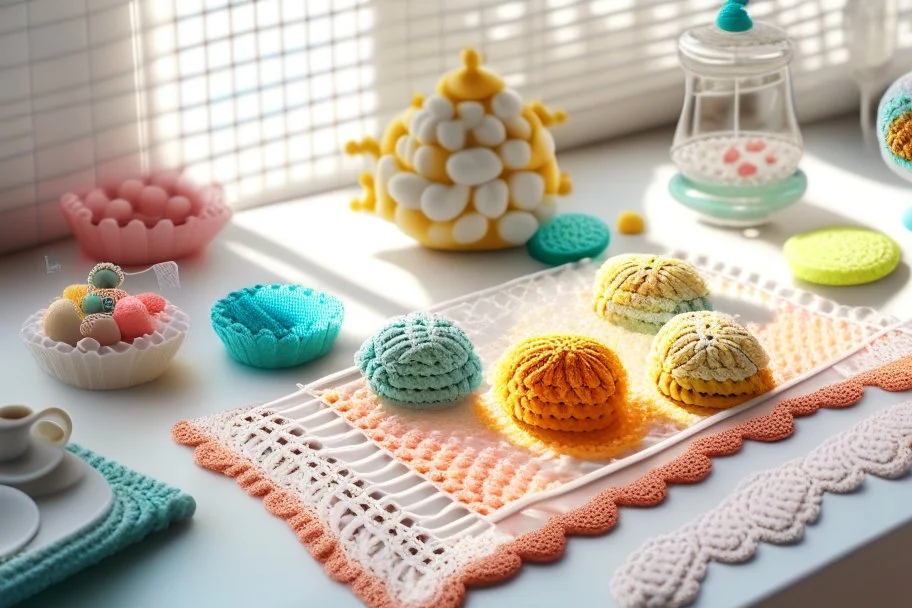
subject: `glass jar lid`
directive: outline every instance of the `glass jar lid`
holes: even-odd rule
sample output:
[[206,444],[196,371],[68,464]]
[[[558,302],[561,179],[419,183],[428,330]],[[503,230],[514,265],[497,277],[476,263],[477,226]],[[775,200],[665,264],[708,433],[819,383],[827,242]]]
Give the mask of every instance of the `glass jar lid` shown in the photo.
[[684,67],[700,74],[710,76],[730,76],[749,75],[775,71],[784,67],[791,61],[792,53],[791,41],[783,30],[770,24],[752,21],[747,13],[745,0],[729,0],[720,10],[715,23],[697,27],[685,32],[679,39],[679,57]]

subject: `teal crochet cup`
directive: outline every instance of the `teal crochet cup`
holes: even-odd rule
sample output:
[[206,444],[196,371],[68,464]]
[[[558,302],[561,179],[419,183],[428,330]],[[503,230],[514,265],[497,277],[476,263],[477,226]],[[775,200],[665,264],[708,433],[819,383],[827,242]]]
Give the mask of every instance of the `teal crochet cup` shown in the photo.
[[245,365],[266,369],[294,367],[321,357],[329,352],[341,329],[345,312],[343,302],[329,293],[289,284],[255,285],[233,292],[216,302],[211,309],[210,319],[212,326],[233,359]]
[[363,344],[355,356],[355,362],[375,394],[392,402],[415,409],[436,409],[448,407],[471,394],[482,383],[482,364],[468,335],[445,317],[428,313],[414,313],[393,319],[377,333]]

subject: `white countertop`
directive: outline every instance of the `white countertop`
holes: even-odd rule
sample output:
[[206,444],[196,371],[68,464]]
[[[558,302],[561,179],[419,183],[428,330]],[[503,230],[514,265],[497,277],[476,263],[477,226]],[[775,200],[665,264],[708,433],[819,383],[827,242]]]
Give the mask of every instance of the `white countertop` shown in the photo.
[[[38,596],[24,605],[38,607],[267,606],[353,607],[361,605],[346,587],[331,581],[287,527],[229,479],[195,466],[191,449],[171,443],[170,428],[178,420],[275,399],[294,391],[296,385],[351,365],[353,351],[387,318],[504,282],[543,268],[522,250],[457,255],[423,249],[381,219],[349,211],[350,190],[240,213],[202,257],[181,262],[181,291],[165,292],[191,316],[191,331],[172,368],[156,382],[129,390],[106,393],[74,390],[42,374],[16,336],[21,322],[69,283],[80,282],[92,265],[71,241],[58,242],[0,259],[4,303],[0,311],[1,402],[67,407],[75,420],[74,442],[186,491],[195,497],[199,507],[191,524],[158,535]],[[884,166],[875,150],[864,149],[858,124],[850,117],[805,127],[806,155],[802,164],[811,184],[804,200],[752,236],[699,224],[667,194],[666,184],[673,171],[667,157],[672,128],[559,155],[560,164],[574,179],[574,193],[563,201],[563,210],[589,212],[613,225],[619,210],[640,210],[647,220],[647,233],[636,237],[613,235],[610,253],[680,248],[722,258],[786,284],[793,283],[780,250],[785,239],[795,232],[829,225],[859,223],[885,231],[906,247],[912,236],[899,222],[904,209],[912,204],[912,189]],[[321,361],[290,371],[267,372],[246,368],[231,361],[208,323],[210,304],[233,289],[269,282],[294,282],[334,292],[347,304],[347,321],[333,351]],[[815,527],[813,540],[799,547],[764,549],[752,564],[713,570],[701,594],[699,606],[731,606],[759,600],[834,560],[853,547],[868,544],[878,553],[866,563],[899,563],[898,543],[871,545],[882,533],[912,520],[912,484],[908,479],[889,482],[873,479],[858,496],[825,498],[824,519]],[[611,605],[603,556],[626,555],[651,535],[650,520],[680,507],[681,500],[670,500],[658,509],[624,512],[618,532],[602,539],[573,539],[562,563],[546,567],[526,566],[518,579],[497,589],[470,592],[467,607],[486,608],[509,605],[542,608],[572,599],[581,605]],[[901,317],[912,316],[912,294],[906,262],[893,275],[873,285],[853,288],[801,287],[845,304],[875,307]],[[846,605],[860,568],[833,567],[810,580],[839,599],[819,603]],[[767,466],[768,445],[729,458],[718,474],[735,478]],[[808,423],[786,445],[799,456],[826,438],[828,412],[821,412],[818,432]],[[688,512],[699,513],[715,505],[711,492],[686,491]],[[45,272],[46,254],[63,266],[58,275]]]

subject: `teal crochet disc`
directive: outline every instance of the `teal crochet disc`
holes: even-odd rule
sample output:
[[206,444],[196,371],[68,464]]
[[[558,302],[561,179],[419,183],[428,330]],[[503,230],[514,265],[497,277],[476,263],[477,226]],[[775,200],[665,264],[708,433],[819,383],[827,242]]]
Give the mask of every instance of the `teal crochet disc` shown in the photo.
[[163,530],[176,522],[192,518],[196,508],[195,499],[181,491],[98,455],[82,447],[70,444],[67,449],[93,467],[107,480],[114,494],[114,501],[109,513],[93,526],[76,536],[71,536],[38,551],[21,553],[0,564],[0,608],[8,608],[44,590],[146,538],[151,533]]
[[607,248],[610,242],[610,230],[602,219],[586,214],[572,213],[558,216],[540,228],[527,244],[527,250],[534,259],[549,265],[555,266],[598,256]]
[[385,399],[413,409],[437,409],[450,406],[471,394],[482,383],[482,364],[468,335],[445,317],[429,313],[412,313],[392,320],[364,343],[355,355],[355,363],[366,379],[372,392]]
[[274,284],[256,286],[233,292],[213,305],[210,316],[212,326],[232,358],[243,364],[259,368],[272,369],[293,367],[321,357],[329,352],[341,329],[345,314],[344,304],[338,298],[328,293],[295,285]]

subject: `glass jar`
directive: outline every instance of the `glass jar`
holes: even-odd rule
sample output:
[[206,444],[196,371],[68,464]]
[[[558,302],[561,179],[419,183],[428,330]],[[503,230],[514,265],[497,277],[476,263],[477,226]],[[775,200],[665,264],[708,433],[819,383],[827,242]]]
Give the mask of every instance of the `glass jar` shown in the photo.
[[679,39],[679,58],[686,75],[684,103],[671,150],[671,157],[679,172],[669,187],[677,200],[701,214],[704,218],[718,224],[746,226],[764,223],[776,212],[798,200],[806,189],[806,178],[798,168],[804,147],[795,112],[789,68],[792,55],[791,43],[784,31],[772,25],[751,22],[745,7],[746,1],[738,0],[724,4],[715,23],[686,31]]

